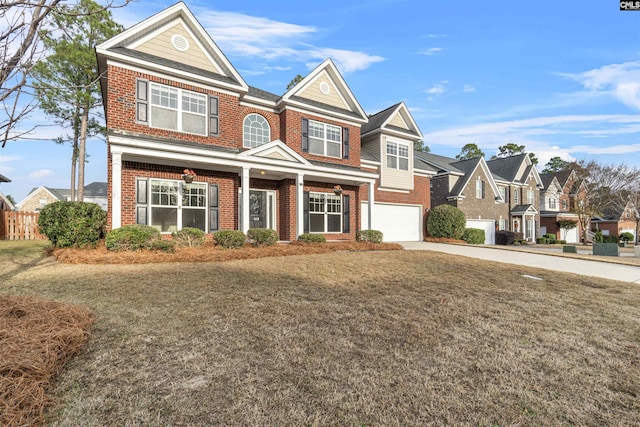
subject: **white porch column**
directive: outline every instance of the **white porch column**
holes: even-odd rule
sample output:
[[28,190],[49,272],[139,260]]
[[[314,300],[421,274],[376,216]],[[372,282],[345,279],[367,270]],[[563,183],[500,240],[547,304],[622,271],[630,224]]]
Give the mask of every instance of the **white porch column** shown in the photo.
[[375,189],[375,181],[370,181],[368,184],[368,227],[370,230],[373,229],[374,211],[375,195],[374,197]]
[[112,225],[112,229],[118,228],[122,226],[122,152],[111,152],[112,159],[111,180],[112,189],[111,187],[112,194],[111,205]]
[[241,231],[246,234],[249,228],[250,220],[250,198],[249,200],[250,192],[250,168],[244,166],[242,169],[241,185],[242,191],[242,211],[240,211],[242,228]]
[[298,174],[296,178],[296,237],[304,233],[304,174]]

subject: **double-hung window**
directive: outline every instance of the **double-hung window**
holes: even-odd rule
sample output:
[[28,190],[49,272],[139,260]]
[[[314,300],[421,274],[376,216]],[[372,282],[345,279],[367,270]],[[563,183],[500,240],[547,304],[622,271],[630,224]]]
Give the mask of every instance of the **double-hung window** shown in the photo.
[[550,197],[548,200],[548,208],[551,209],[556,209],[557,207],[557,199],[554,197]]
[[[207,212],[209,208],[207,201],[207,183],[193,183],[187,184],[180,181],[159,179],[137,179],[137,223],[150,225],[162,232],[173,232],[186,227],[196,228],[207,231]],[[217,224],[210,225],[217,228]]]
[[502,200],[505,202],[507,202],[506,192],[506,188],[502,186],[500,186],[498,187]]
[[308,149],[309,153],[330,157],[341,158],[342,156],[342,127],[310,120],[308,122]]
[[202,135],[206,135],[207,111],[207,95],[158,84],[156,83],[150,83],[150,113],[149,122],[152,127]]
[[516,205],[520,203],[520,198],[519,196],[520,190],[519,188],[515,188],[514,191],[514,195],[513,200]]
[[527,194],[527,203],[530,204],[534,204],[535,200],[535,194],[533,190],[532,189],[528,189]]
[[309,231],[313,233],[340,233],[342,230],[342,196],[328,193],[315,193],[311,192],[309,195]]
[[484,199],[485,197],[485,183],[483,180],[479,179],[477,180],[476,181],[476,198],[479,199]]
[[393,169],[408,170],[409,166],[409,149],[407,145],[389,141],[386,143],[387,163],[387,167]]

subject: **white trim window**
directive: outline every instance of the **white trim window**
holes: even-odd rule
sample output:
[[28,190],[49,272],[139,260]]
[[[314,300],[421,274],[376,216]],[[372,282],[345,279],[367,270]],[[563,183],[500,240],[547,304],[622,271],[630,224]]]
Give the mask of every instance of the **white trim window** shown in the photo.
[[557,209],[557,199],[554,197],[550,197],[548,200],[548,209]]
[[485,197],[485,183],[482,179],[477,179],[476,182],[476,198],[479,199],[484,199]]
[[563,210],[567,210],[568,208],[568,204],[567,200],[562,200],[562,208]]
[[515,205],[518,205],[520,201],[520,190],[519,188],[515,188],[514,191],[514,195],[513,200]]
[[156,179],[149,179],[150,191],[149,224],[162,232],[173,232],[186,227],[192,227],[206,231],[207,203],[207,183],[196,183],[186,184],[179,181]]
[[262,116],[255,113],[251,113],[246,116],[243,122],[243,146],[247,148],[253,148],[270,142],[270,127],[268,121]]
[[330,157],[338,158],[342,158],[342,128],[338,126],[310,120],[308,122],[308,152],[314,154]]
[[507,202],[506,192],[506,188],[503,186],[498,186],[499,192],[503,202]]
[[529,189],[527,191],[527,203],[530,204],[534,204],[535,200],[535,196],[534,191],[535,190]]
[[202,94],[155,83],[150,83],[150,108],[149,123],[151,127],[201,135],[206,135],[207,109],[207,96]]
[[309,192],[309,232],[314,233],[342,233],[342,196],[328,193],[319,193]]
[[409,169],[409,149],[408,145],[398,143],[390,141],[387,141],[386,145],[387,161],[387,167],[392,169],[407,170]]

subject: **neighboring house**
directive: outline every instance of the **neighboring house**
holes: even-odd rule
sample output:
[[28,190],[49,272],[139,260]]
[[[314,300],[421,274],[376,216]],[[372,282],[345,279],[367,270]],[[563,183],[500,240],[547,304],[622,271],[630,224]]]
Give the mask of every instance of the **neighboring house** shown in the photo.
[[612,208],[608,209],[600,215],[596,216],[591,219],[591,227],[592,231],[601,230],[603,235],[612,235],[618,237],[624,232],[631,232],[634,236],[634,241],[637,241],[637,234],[636,229],[637,225],[636,218],[638,217],[638,213],[637,209],[632,202],[628,202],[623,208]]
[[[58,201],[69,201],[71,197],[71,191],[68,189],[59,189],[42,186],[37,188],[32,189],[26,197],[17,204],[18,208],[23,211],[38,211],[48,204]],[[84,187],[84,201],[98,204],[103,210],[107,210],[108,205],[107,190],[107,183],[103,182],[94,182]]]
[[462,210],[466,217],[468,228],[479,228],[485,230],[485,244],[495,243],[495,230],[507,230],[522,233],[525,240],[535,242],[539,225],[539,213],[536,208],[539,198],[539,189],[543,186],[540,178],[528,155],[524,154],[487,161],[482,157],[465,160],[459,160],[430,153],[415,152],[416,161],[436,169],[436,174],[431,180],[431,206],[449,204]]
[[[582,231],[578,220],[578,216],[575,212],[577,203],[585,198],[586,192],[584,182],[578,179],[576,172],[572,170],[567,170],[554,173],[541,174],[540,176],[543,183],[543,188],[540,193],[540,234],[554,234],[558,240],[565,240],[569,243],[577,243],[581,241]],[[558,222],[564,220],[576,222],[576,227],[571,229],[559,229]]]
[[[136,25],[96,47],[108,132],[108,227],[115,228],[129,224],[149,224],[166,234],[184,227],[195,227],[210,232],[226,229],[272,228],[278,231],[280,240],[294,240],[304,232],[324,234],[330,240],[354,240],[357,230],[371,226],[384,232],[386,240],[420,240],[422,236],[423,213],[429,206],[428,182],[429,171],[413,167],[413,143],[422,136],[404,103],[398,104],[376,115],[380,120],[369,119],[332,61],[327,59],[285,94],[277,95],[249,86],[184,4],[180,2]],[[186,168],[196,173],[192,183],[186,182],[182,175]]]
[[[13,205],[8,199],[5,195],[0,192],[0,211],[7,211],[14,210],[14,206]],[[11,180],[4,176],[0,174],[0,182],[11,182]]]

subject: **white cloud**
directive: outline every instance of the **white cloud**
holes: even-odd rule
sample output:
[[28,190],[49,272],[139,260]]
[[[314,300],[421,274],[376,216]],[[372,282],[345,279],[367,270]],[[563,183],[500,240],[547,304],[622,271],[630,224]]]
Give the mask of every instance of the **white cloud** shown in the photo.
[[558,73],[562,76],[575,81],[583,85],[587,92],[601,94],[605,94],[617,100],[627,106],[636,110],[640,110],[640,61],[631,61],[623,63],[607,65],[594,69],[580,73]]
[[0,154],[0,174],[6,175],[12,172],[17,169],[10,164],[18,162],[21,159],[20,156],[10,156]]
[[469,84],[465,84],[462,91],[465,93],[467,93],[476,92],[476,88],[473,85]]
[[[202,9],[197,12],[198,18],[208,32],[224,52],[240,57],[258,58],[264,61],[281,61],[286,60],[306,63],[308,67],[317,66],[316,60],[323,60],[331,57],[341,71],[347,73],[366,69],[373,64],[384,60],[382,56],[372,55],[364,52],[314,46],[307,41],[319,32],[316,27],[286,23],[239,13],[207,10]],[[253,72],[259,74],[269,70],[269,68],[259,68]]]
[[425,55],[430,56],[434,55],[443,51],[444,49],[440,47],[434,47],[418,52],[421,54]]
[[430,88],[423,91],[425,93],[431,95],[439,95],[443,94],[446,90],[445,85],[449,82],[446,80],[441,80],[440,82],[435,84]]
[[28,177],[32,179],[39,179],[48,177],[55,176],[55,172],[49,169],[42,169],[29,173]]
[[444,38],[448,36],[447,34],[428,34],[427,37],[430,38]]

